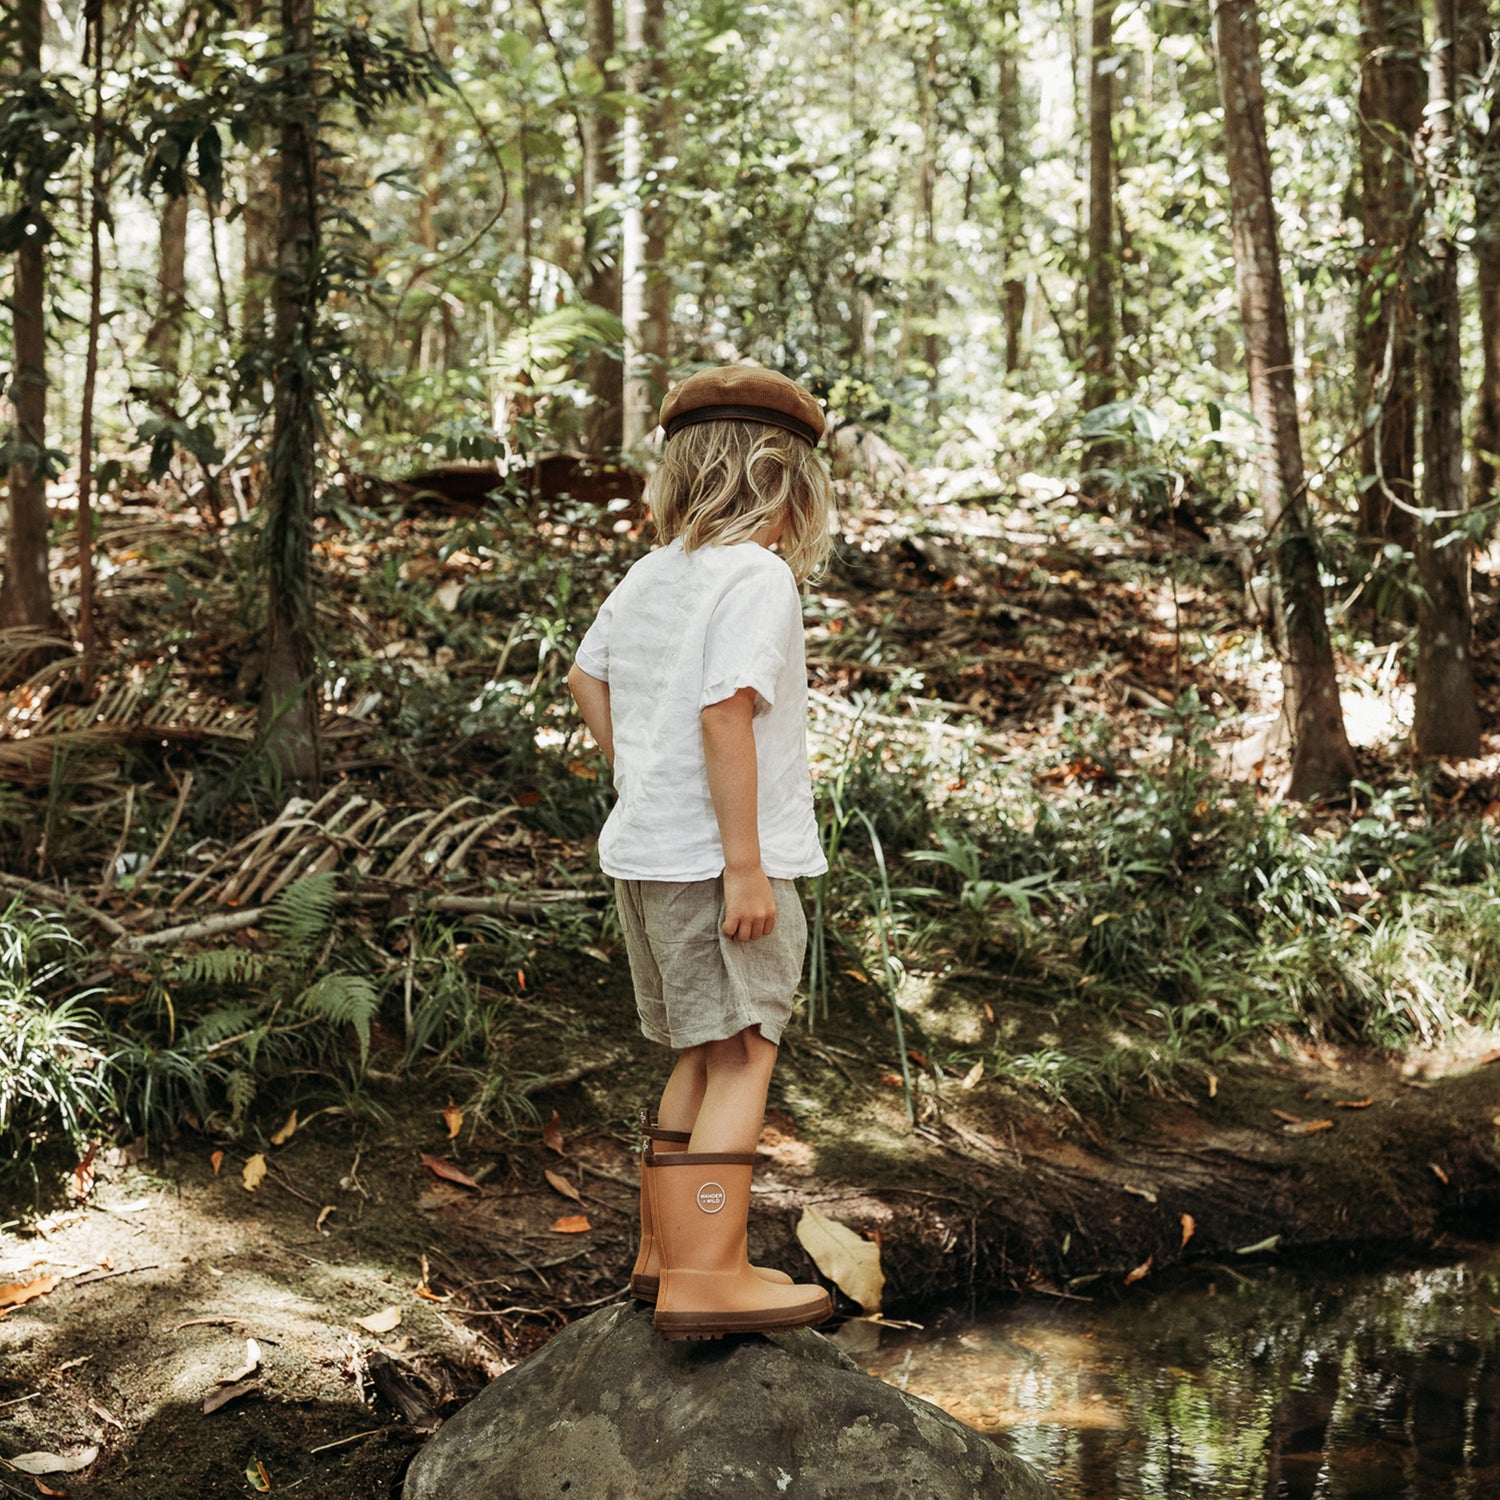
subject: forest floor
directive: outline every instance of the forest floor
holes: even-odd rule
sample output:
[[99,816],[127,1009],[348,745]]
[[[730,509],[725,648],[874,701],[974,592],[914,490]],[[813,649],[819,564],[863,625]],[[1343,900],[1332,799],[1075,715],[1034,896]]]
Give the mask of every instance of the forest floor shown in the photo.
[[[443,1095],[390,1090],[379,1129],[329,1112],[298,1127],[253,1192],[243,1182],[249,1151],[229,1151],[215,1169],[213,1142],[187,1134],[136,1161],[128,1148],[98,1162],[89,1199],[0,1236],[0,1280],[55,1286],[0,1319],[0,1441],[9,1455],[40,1451],[92,1462],[43,1482],[80,1500],[209,1500],[255,1493],[261,1465],[272,1489],[316,1500],[396,1500],[404,1467],[435,1422],[572,1318],[623,1296],[633,1253],[637,1159],[627,1118],[655,1084],[660,1062],[633,1031],[619,989],[601,998],[600,1052],[583,1078],[538,1096],[553,1128],[524,1141],[466,1127],[450,1141]],[[979,1305],[1004,1293],[1114,1299],[1181,1262],[1242,1264],[1247,1257],[1450,1252],[1500,1226],[1500,1076],[1492,1046],[1396,1059],[1326,1046],[1276,1061],[1234,1063],[1206,1087],[1098,1113],[1043,1107],[982,1085],[945,1091],[940,1117],[913,1131],[867,1027],[846,1023],[786,1048],[763,1140],[751,1245],[759,1260],[815,1276],[794,1229],[808,1204],[880,1241],[888,1317],[912,1318]],[[857,1356],[879,1332],[843,1297],[833,1335]],[[1052,1015],[1006,1018],[1069,1045]],[[978,1004],[946,1012],[953,1026],[988,1025]],[[32,1493],[23,1474],[0,1469],[9,1493]],[[445,1180],[427,1162],[455,1169],[476,1186]],[[555,1225],[582,1216],[590,1228],[561,1233]]]
[[[0,1466],[5,1493],[190,1500],[284,1491],[311,1500],[386,1500],[423,1437],[442,1416],[572,1318],[623,1294],[635,1244],[635,1111],[659,1090],[663,1060],[637,1033],[622,951],[583,920],[567,951],[536,953],[505,997],[508,1059],[525,1058],[527,1115],[470,1109],[451,1078],[400,1071],[401,1039],[374,1028],[371,1086],[357,1114],[316,1094],[262,1105],[237,1138],[186,1116],[172,1132],[101,1149],[74,1200],[0,1231],[0,1282],[32,1294],[0,1314],[0,1453],[50,1452],[78,1466],[38,1477]],[[1158,1068],[1160,1035],[1125,1012],[1029,1001],[1024,978],[988,976],[979,963],[910,964],[901,999],[919,1084],[909,1118],[885,994],[855,959],[834,975],[827,1015],[789,1031],[772,1090],[751,1241],[758,1258],[811,1275],[795,1226],[809,1204],[880,1243],[887,1318],[911,1318],[1008,1294],[1115,1298],[1189,1260],[1456,1249],[1500,1225],[1500,1035],[1472,1026],[1402,1054],[1285,1034]],[[1256,632],[1230,551],[1181,530],[1154,534],[1045,497],[996,513],[979,505],[933,504],[918,514],[869,504],[847,515],[844,560],[809,629],[809,666],[826,737],[855,712],[909,746],[948,736],[1061,796],[1084,796],[1103,771],[1074,726],[1107,720],[1123,762],[1163,753],[1163,711],[1189,687],[1214,706],[1221,768],[1272,793],[1280,765],[1274,696],[1248,643]],[[206,594],[230,587],[209,563],[155,620],[173,563],[152,540],[165,524],[141,508],[104,519],[117,636],[159,628],[194,662],[176,700],[214,699],[219,717],[103,733],[70,763],[99,799],[72,834],[82,852],[72,873],[56,864],[68,821],[48,810],[50,882],[89,891],[130,830],[119,744],[162,741],[149,850],[186,791],[181,757],[237,740],[235,691],[245,664],[203,625]],[[405,520],[364,561],[448,611],[482,571],[463,550],[439,553],[442,524]],[[1351,733],[1372,782],[1392,764],[1406,699],[1384,647],[1344,659]],[[574,890],[589,866],[585,842],[478,830],[469,858],[482,873]],[[1134,1059],[1122,1089],[1040,1088],[973,1063],[1002,1056]],[[404,776],[353,711],[331,741],[330,768],[352,794]],[[1438,799],[1485,819],[1500,807],[1500,756],[1437,776]],[[191,886],[204,912],[235,907],[235,839],[255,834],[250,821],[213,841]],[[1492,573],[1477,586],[1485,722],[1500,722],[1500,648]],[[99,883],[98,910],[142,931],[201,913]],[[408,620],[376,653],[431,674],[461,669]],[[16,738],[0,754],[41,790],[56,773],[39,743]],[[873,1330],[842,1297],[836,1334],[855,1354]],[[462,787],[474,768],[436,751],[428,770]],[[324,539],[327,557],[360,548]]]

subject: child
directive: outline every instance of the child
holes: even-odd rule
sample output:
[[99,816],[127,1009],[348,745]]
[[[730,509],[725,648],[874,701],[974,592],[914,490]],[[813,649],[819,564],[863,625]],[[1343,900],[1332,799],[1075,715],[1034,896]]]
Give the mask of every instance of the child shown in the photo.
[[645,495],[663,545],[636,563],[605,602],[581,645],[568,682],[585,720],[613,768],[617,800],[598,841],[601,866],[614,879],[643,1033],[678,1053],[653,1126],[641,1111],[648,1140],[642,1166],[642,1240],[631,1291],[656,1302],[655,1327],[669,1339],[809,1326],[832,1312],[824,1290],[748,1264],[745,1245],[751,1174],[778,1044],[802,970],[807,929],[793,879],[827,869],[817,837],[806,752],[806,683],[799,584],[826,559],[831,485],[816,448],[825,420],[814,399],[785,376],[750,366],[701,371],[671,390],[660,408],[666,443]]

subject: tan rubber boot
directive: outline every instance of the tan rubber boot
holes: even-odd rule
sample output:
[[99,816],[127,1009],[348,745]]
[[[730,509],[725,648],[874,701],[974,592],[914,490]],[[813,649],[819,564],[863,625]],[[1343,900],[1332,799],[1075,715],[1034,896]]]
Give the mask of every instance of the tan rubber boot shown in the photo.
[[671,1340],[716,1338],[726,1333],[764,1332],[809,1326],[830,1317],[832,1309],[828,1294],[818,1285],[768,1283],[747,1263],[746,1230],[754,1155],[680,1152],[659,1155],[649,1146],[645,1158],[647,1193],[651,1200],[659,1258],[659,1284],[654,1321],[657,1331]]
[[[632,1296],[644,1302],[655,1302],[658,1294],[658,1273],[659,1255],[646,1179],[646,1170],[643,1151],[641,1171],[640,1213],[641,1233],[639,1250],[630,1278],[629,1289]],[[687,1150],[691,1133],[667,1130],[652,1122],[648,1111],[640,1110],[640,1126],[643,1138],[659,1155]],[[766,1281],[784,1285],[791,1284],[792,1278],[775,1268],[752,1266],[753,1270]]]

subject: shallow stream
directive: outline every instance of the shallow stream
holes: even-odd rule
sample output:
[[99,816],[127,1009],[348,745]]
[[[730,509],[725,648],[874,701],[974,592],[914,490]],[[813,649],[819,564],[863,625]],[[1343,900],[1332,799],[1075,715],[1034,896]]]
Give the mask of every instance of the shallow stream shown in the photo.
[[1338,1266],[1206,1265],[1085,1301],[1027,1299],[1003,1310],[898,1336],[887,1330],[878,1350],[854,1354],[864,1368],[938,1404],[994,1437],[1048,1476],[1066,1500],[1500,1500],[1500,1249],[1483,1249],[1458,1264],[1375,1271]]

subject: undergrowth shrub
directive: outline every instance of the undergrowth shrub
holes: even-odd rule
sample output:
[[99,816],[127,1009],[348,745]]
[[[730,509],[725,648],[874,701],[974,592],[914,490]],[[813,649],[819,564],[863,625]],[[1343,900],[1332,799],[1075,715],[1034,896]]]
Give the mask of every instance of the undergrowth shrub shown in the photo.
[[110,1106],[103,1031],[97,1014],[88,1003],[93,991],[64,995],[61,988],[80,945],[57,919],[28,908],[17,899],[0,914],[0,1193],[9,1194],[29,1183],[33,1193],[40,1188],[43,1154],[47,1148],[80,1148]]

